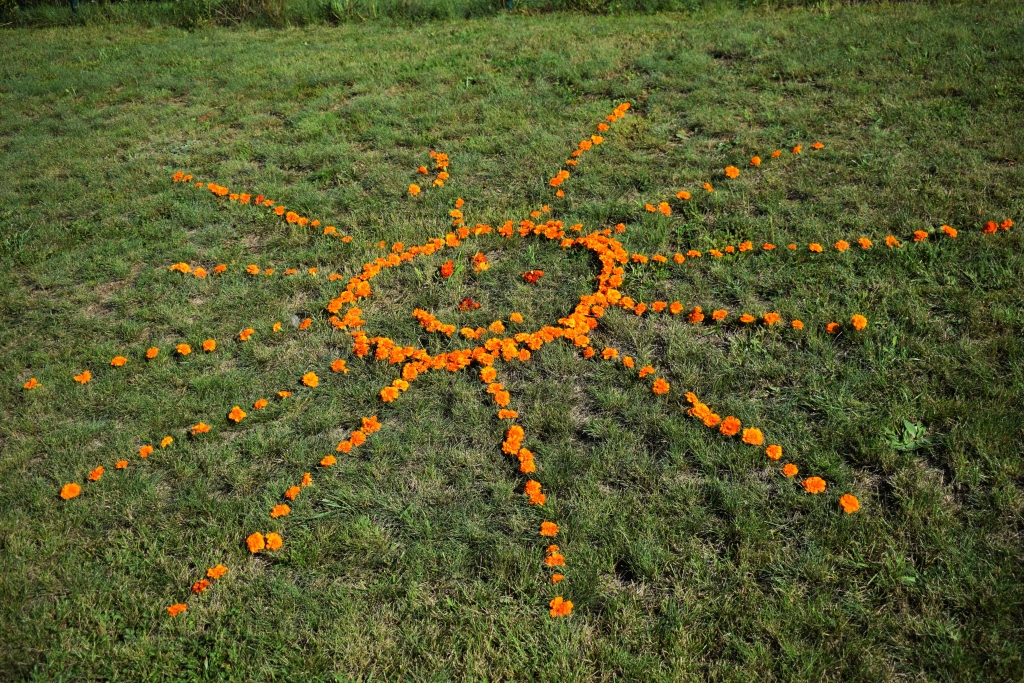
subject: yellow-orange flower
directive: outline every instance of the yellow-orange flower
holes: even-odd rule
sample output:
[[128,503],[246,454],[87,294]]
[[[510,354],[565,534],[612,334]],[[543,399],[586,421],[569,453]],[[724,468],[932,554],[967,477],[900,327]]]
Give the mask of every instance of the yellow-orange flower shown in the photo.
[[833,334],[839,331],[840,326],[837,322],[831,322],[826,325],[826,332],[829,334]]
[[231,410],[228,415],[228,419],[238,423],[248,415],[238,406],[234,406]]
[[110,362],[111,366],[120,367],[124,366],[127,362],[127,358],[119,355],[114,357]]
[[317,387],[319,382],[319,378],[315,373],[311,372],[306,372],[302,377],[302,383],[308,387],[313,388]]
[[335,456],[331,455],[328,455],[320,460],[320,465],[326,468],[334,465],[337,461]]
[[775,312],[768,312],[763,317],[763,321],[766,325],[770,326],[780,322],[781,318],[779,314]]
[[138,454],[142,458],[146,458],[155,451],[153,445],[144,445],[139,448]]
[[745,443],[757,446],[762,445],[764,440],[763,433],[759,429],[750,427],[743,429],[742,436],[742,441]]
[[818,243],[812,243],[808,246],[810,251],[816,253],[820,253],[823,251],[823,247]]
[[839,498],[839,503],[841,507],[846,514],[851,514],[858,511],[860,508],[859,500],[851,494],[845,494]]
[[202,347],[205,352],[212,352],[216,350],[217,342],[213,339],[207,339],[202,343]]
[[167,611],[171,617],[177,616],[180,613],[186,611],[188,607],[186,603],[178,603],[167,607]]
[[270,516],[273,518],[275,518],[283,516],[287,516],[290,512],[290,507],[285,504],[278,504],[271,509]]
[[127,468],[128,464],[128,461],[124,460],[120,460],[115,463],[115,468],[118,469],[122,469]]
[[844,252],[849,249],[850,246],[849,243],[844,240],[839,240],[834,245],[837,250],[841,252]]
[[176,346],[176,352],[183,356],[191,354],[192,350],[190,345],[182,343]]
[[724,169],[725,175],[731,179],[734,179],[740,175],[739,169],[735,167],[730,165]]
[[712,319],[716,321],[721,321],[727,316],[728,312],[727,310],[720,309],[718,310],[714,310],[712,314]]
[[751,314],[743,313],[739,319],[741,323],[748,324],[752,323],[756,320]]
[[954,228],[948,225],[942,225],[941,230],[951,238],[956,238],[959,232]]
[[753,166],[759,166],[761,163],[761,159],[760,157],[755,155],[751,158],[750,163]]
[[517,323],[522,323],[524,319],[522,315],[517,312],[512,312],[509,317],[510,322]]
[[227,567],[221,564],[219,564],[214,567],[208,569],[206,575],[209,578],[216,580],[220,578],[228,571]]
[[66,501],[78,496],[81,492],[81,487],[79,484],[72,482],[73,483],[68,483],[63,486],[60,492],[60,497]]
[[804,480],[802,483],[806,491],[812,494],[819,494],[825,491],[826,487],[826,483],[821,477],[813,476]]
[[681,189],[676,195],[677,198],[681,200],[688,200],[691,198],[691,194],[687,191]]
[[173,443],[174,439],[171,436],[167,436],[162,439],[159,446],[163,449],[167,447]]
[[550,609],[550,614],[552,618],[563,617],[571,614],[573,607],[573,602],[564,600],[561,596],[557,596],[549,603]]
[[251,328],[247,328],[242,330],[239,334],[239,341],[246,341],[254,334],[255,330]]
[[75,381],[83,385],[91,381],[92,377],[90,370],[85,370],[80,374],[73,377]]
[[266,535],[266,547],[268,550],[275,551],[281,548],[283,544],[283,540],[279,534],[271,532]]
[[782,447],[776,444],[771,444],[766,448],[766,453],[769,458],[773,460],[779,460],[782,455]]
[[284,496],[290,500],[294,501],[302,489],[298,486],[291,486],[285,491]]
[[792,463],[787,463],[783,468],[783,474],[787,477],[792,477],[798,474],[799,470],[796,465]]
[[804,324],[801,320],[797,319],[795,319],[791,322],[791,326],[795,329],[797,330],[801,330],[804,328]]
[[87,478],[91,481],[99,481],[102,476],[104,472],[104,466],[99,466],[91,471]]
[[210,426],[202,422],[200,422],[191,428],[191,433],[194,435],[210,432]]
[[251,553],[256,553],[265,548],[266,544],[263,534],[259,532],[255,532],[246,538],[246,543]]
[[159,351],[159,347],[151,347],[146,351],[145,355],[147,359],[153,359],[158,356]]
[[28,381],[24,383],[23,388],[27,390],[31,390],[42,385],[35,377],[31,377]]
[[851,317],[851,322],[853,326],[856,330],[860,331],[866,328],[868,322],[867,318],[860,314],[856,314]]
[[731,415],[724,418],[724,419],[719,430],[724,436],[733,436],[740,431],[741,421]]
[[268,405],[268,401],[264,398],[260,398],[254,403],[253,408],[257,410],[260,410],[264,408]]
[[556,535],[559,531],[558,525],[552,522],[546,521],[542,523],[539,534],[543,536],[552,537]]
[[657,378],[654,382],[652,388],[652,392],[659,395],[666,394],[670,390],[670,386],[668,382],[661,378]]

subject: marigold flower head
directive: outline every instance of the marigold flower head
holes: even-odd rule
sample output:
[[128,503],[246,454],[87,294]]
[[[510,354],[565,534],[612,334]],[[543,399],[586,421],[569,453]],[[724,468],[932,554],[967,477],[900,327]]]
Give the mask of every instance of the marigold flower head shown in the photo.
[[928,233],[923,230],[917,230],[913,233],[915,242],[922,242],[928,239]]
[[238,336],[240,341],[247,341],[254,334],[255,330],[251,328],[246,328],[241,331]]
[[691,194],[687,191],[681,189],[676,195],[677,198],[681,200],[688,200],[691,198]]
[[128,464],[129,464],[128,461],[124,460],[120,460],[115,463],[115,468],[118,469],[122,469],[127,468]]
[[802,151],[802,146],[800,145],[796,145],[792,150],[793,155],[794,154],[800,154]]
[[326,468],[334,465],[337,461],[336,457],[332,455],[328,455],[320,460],[320,465]]
[[897,247],[901,247],[902,245],[898,239],[892,235],[888,235],[885,240],[886,246],[890,248]]
[[285,504],[278,504],[271,509],[270,516],[273,518],[275,518],[283,516],[287,516],[290,512],[290,507]]
[[302,383],[308,387],[313,388],[317,387],[319,382],[319,378],[315,373],[311,372],[306,372],[302,377]]
[[1007,218],[1001,222],[999,227],[1003,230],[1008,231],[1014,224],[1014,220]]
[[724,436],[733,436],[740,431],[741,421],[731,415],[724,418],[724,419],[719,430]]
[[866,317],[862,315],[858,314],[854,314],[851,318],[851,322],[853,326],[856,330],[860,331],[866,328],[868,321]]
[[207,589],[212,585],[210,581],[206,579],[203,579],[193,584],[192,588],[192,592],[198,594],[203,592]]
[[851,494],[845,494],[839,498],[839,503],[841,507],[846,514],[851,514],[858,511],[860,508],[859,500]]
[[255,532],[246,538],[246,543],[251,553],[256,553],[262,550],[266,547],[266,542],[262,533],[258,532]]
[[551,617],[555,618],[567,616],[571,614],[573,607],[573,602],[564,600],[561,596],[557,596],[549,604]]
[[23,388],[27,390],[31,390],[42,385],[35,377],[31,377],[28,381],[24,383]]
[[831,322],[826,325],[826,330],[827,334],[833,334],[839,331],[840,326],[837,322]]
[[701,186],[706,190],[706,191],[710,193],[714,191],[713,187],[710,183],[706,182]]
[[712,319],[716,321],[720,321],[724,319],[728,315],[728,311],[723,309],[721,309],[712,311]]
[[799,470],[797,466],[792,463],[787,463],[783,468],[783,474],[787,477],[792,477],[798,474]]
[[102,476],[104,472],[104,466],[98,466],[89,473],[88,478],[89,481],[99,481]]
[[291,392],[286,390],[282,390],[276,393],[278,397],[283,399],[291,396]]
[[835,249],[840,252],[844,252],[850,248],[850,246],[848,242],[844,240],[840,240],[835,243]]
[[285,491],[284,496],[290,500],[294,501],[302,489],[298,486],[291,486]]
[[741,323],[748,324],[753,323],[755,320],[754,316],[750,314],[745,313],[740,316],[739,319]]
[[332,362],[331,367],[332,372],[342,372],[346,374],[349,372],[345,359],[337,359]]
[[281,536],[275,532],[271,532],[266,535],[266,547],[268,550],[275,551],[281,548],[283,544],[283,540]]
[[313,482],[312,478],[311,473],[307,472],[302,476],[301,484],[303,487],[311,485]]
[[83,385],[91,381],[92,377],[90,370],[86,370],[79,374],[80,375],[75,375],[73,378],[75,381]]
[[730,165],[724,169],[725,175],[731,179],[734,179],[740,175],[739,169],[735,167]]
[[661,213],[666,216],[670,216],[672,212],[670,205],[666,202],[660,202],[658,205],[657,210]]
[[945,234],[951,238],[956,238],[959,232],[954,228],[948,225],[942,225],[941,229]]
[[791,322],[791,326],[795,329],[797,330],[801,330],[804,328],[804,324],[801,320],[797,319],[795,319]]
[[78,496],[81,492],[81,487],[79,484],[72,482],[73,483],[68,483],[63,486],[60,492],[60,497],[66,501]]
[[178,354],[183,356],[191,354],[192,350],[190,345],[182,343],[176,346],[176,351]]
[[556,584],[560,582],[565,578],[563,574],[559,573],[554,573],[551,577],[552,584]]
[[742,436],[742,441],[745,443],[757,446],[763,445],[764,440],[763,433],[757,428],[750,427],[743,429]]
[[202,422],[199,422],[191,428],[191,434],[195,435],[210,432],[210,426]]
[[188,606],[186,603],[177,603],[166,608],[170,616],[172,617],[176,616],[182,612],[186,611]]
[[205,352],[212,352],[216,350],[217,344],[214,339],[207,339],[202,343],[202,347]]
[[654,382],[652,388],[652,392],[659,395],[666,394],[670,390],[670,386],[668,382],[661,378],[657,378]]
[[110,363],[112,367],[120,367],[124,366],[127,362],[127,358],[123,356],[118,355],[113,358]]
[[254,403],[253,408],[257,410],[260,410],[264,408],[268,405],[268,401],[264,398],[260,398]]
[[211,579],[217,580],[223,576],[228,570],[228,568],[222,564],[219,564],[214,567],[207,569],[206,576]]
[[509,317],[510,322],[517,323],[522,323],[524,319],[522,315],[517,312],[512,312]]
[[873,243],[870,239],[863,237],[858,239],[858,243],[861,248],[865,250],[872,248]]
[[553,537],[559,532],[559,528],[557,524],[549,521],[542,522],[539,534],[540,535],[548,537]]
[[688,317],[690,323],[694,324],[698,324],[704,320],[704,317],[701,306],[695,306],[693,310]]
[[771,155],[772,158],[777,158],[782,154],[781,150],[774,150]]
[[776,444],[770,444],[766,450],[766,454],[770,459],[775,460],[779,460],[782,455],[782,447]]
[[155,451],[152,445],[144,445],[139,448],[138,454],[142,458],[146,458]]
[[826,487],[826,483],[821,477],[813,476],[804,480],[802,484],[806,491],[812,494],[819,494],[825,491]]
[[823,253],[823,247],[818,243],[812,243],[808,245],[810,251],[816,253]]

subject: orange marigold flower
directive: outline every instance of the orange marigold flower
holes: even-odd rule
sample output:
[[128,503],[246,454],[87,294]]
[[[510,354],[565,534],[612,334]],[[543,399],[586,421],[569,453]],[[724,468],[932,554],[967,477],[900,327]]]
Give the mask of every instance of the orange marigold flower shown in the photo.
[[279,206],[275,207],[274,212],[276,215],[281,216],[285,214],[286,208],[285,206]]
[[687,191],[681,189],[676,195],[677,198],[681,200],[688,200],[691,198],[691,194]]
[[948,225],[942,225],[941,230],[951,238],[956,238],[959,232],[954,228]]
[[290,500],[294,501],[302,489],[298,486],[291,486],[285,491],[284,496]]
[[155,451],[152,445],[145,445],[140,447],[138,453],[141,458],[146,458]]
[[99,466],[92,470],[88,476],[89,481],[99,481],[102,476],[104,472],[104,466]]
[[115,463],[115,468],[118,469],[122,469],[127,468],[128,464],[128,461],[124,460],[120,460]]
[[552,584],[556,584],[560,582],[565,578],[563,574],[559,573],[554,573],[551,578]]
[[268,405],[268,401],[264,398],[260,398],[254,403],[253,408],[257,410],[260,410],[264,408]]
[[775,312],[768,312],[763,317],[763,321],[766,325],[770,326],[778,323],[782,320],[779,314]]
[[303,476],[301,483],[303,487],[311,485],[313,482],[311,475],[311,473],[307,472]]
[[787,477],[792,477],[798,474],[799,470],[797,466],[792,463],[787,463],[783,468],[783,474]]
[[210,432],[210,426],[202,422],[200,422],[191,428],[191,434],[195,435]]
[[917,230],[913,233],[914,235],[914,242],[921,242],[925,241],[928,237],[928,232],[921,230]]
[[623,365],[632,370],[635,366],[635,362],[633,358],[629,356],[625,356],[622,360]]
[[735,167],[730,165],[724,169],[725,175],[731,179],[734,179],[740,175],[739,169]]
[[807,492],[814,494],[819,494],[825,491],[826,483],[821,477],[813,476],[804,480],[802,484]]
[[518,414],[515,410],[503,409],[498,411],[498,419],[514,419],[518,418]]
[[861,248],[865,250],[872,248],[873,243],[870,239],[863,237],[858,239],[858,243]]
[[522,315],[518,312],[514,312],[509,315],[510,322],[517,323],[522,323],[524,319]]
[[192,352],[190,345],[182,343],[176,346],[176,351],[178,354],[183,356],[188,355]]
[[258,275],[260,271],[259,266],[255,264],[251,264],[246,268],[246,272],[252,275]]
[[246,538],[246,543],[251,553],[256,553],[265,548],[266,544],[263,534],[259,532],[255,532]]
[[279,534],[273,532],[266,534],[266,547],[268,550],[275,551],[281,548],[283,544],[283,539]]
[[291,392],[286,390],[282,390],[278,392],[277,391],[277,396],[282,399],[286,398],[291,396]]
[[550,537],[554,537],[559,531],[559,526],[555,523],[547,521],[542,522],[540,530],[539,535]]
[[111,366],[120,367],[124,366],[127,362],[127,358],[119,355],[114,357],[110,362]]
[[222,564],[219,564],[214,567],[208,569],[206,575],[209,578],[216,580],[222,577],[228,570],[228,568]]
[[840,326],[837,322],[831,322],[826,325],[826,332],[829,334],[833,334],[839,331]]
[[251,328],[247,328],[242,330],[239,334],[238,338],[242,341],[246,341],[254,334],[255,330]]
[[740,316],[739,320],[741,323],[748,324],[752,323],[756,320],[751,314],[745,313]]
[[761,162],[761,158],[760,157],[755,155],[750,160],[750,165],[755,166],[760,166]]
[[207,339],[202,343],[202,347],[205,352],[212,352],[216,350],[217,344],[215,340],[211,339]]
[[772,158],[778,158],[781,154],[781,150],[774,150],[771,155]]
[[682,264],[685,260],[685,258],[683,254],[679,253],[675,253],[673,256],[673,261],[678,264]]
[[349,372],[345,359],[337,359],[332,362],[331,367],[332,372],[342,372],[346,374]]
[[278,321],[274,323],[272,327],[272,331],[275,333],[279,333],[281,331],[282,327],[282,323]]
[[680,302],[676,301],[669,305],[669,310],[672,315],[678,315],[683,310],[683,306]]
[[890,248],[897,247],[901,247],[902,245],[900,242],[895,236],[890,235],[885,238],[886,246]]
[[751,428],[744,428],[742,434],[742,441],[748,444],[758,446],[762,445],[764,440],[763,433],[757,428],[749,427]]
[[856,330],[860,331],[866,328],[868,322],[867,318],[860,314],[856,314],[851,317],[851,322],[853,326]]
[[219,274],[224,272],[228,269],[227,268],[226,264],[217,264],[219,265],[215,266],[213,271],[215,274]]
[[336,464],[337,460],[335,456],[331,455],[327,455],[321,459],[320,464],[323,467],[330,467]]
[[692,312],[691,312],[688,317],[690,323],[697,324],[704,320],[704,316],[702,312],[702,308],[699,306],[695,306]]
[[312,322],[311,318],[305,318],[300,324],[298,328],[300,330],[305,330],[311,326]]
[[716,321],[720,321],[724,319],[728,315],[728,311],[723,309],[714,310],[712,314],[712,319]]
[[27,390],[33,389],[42,385],[35,377],[31,377],[28,381],[24,383],[23,388]]
[[491,323],[488,328],[492,333],[497,334],[503,333],[505,330],[503,323],[499,320],[498,320]]
[[652,366],[648,365],[641,368],[638,374],[641,379],[655,372],[655,370]]
[[797,249],[797,245],[792,243],[791,243],[787,245],[787,248],[792,251],[794,251]]
[[573,602],[564,600],[561,596],[558,596],[549,603],[550,609],[550,615],[554,618],[567,616],[571,614],[573,607]]
[[770,459],[775,460],[779,460],[782,455],[782,447],[776,444],[773,444],[768,446],[766,450],[766,454]]
[[792,149],[792,153],[795,154],[800,154],[802,151],[802,147],[801,145],[797,145]]
[[839,503],[841,507],[846,514],[851,514],[858,511],[860,508],[859,500],[854,496],[850,494],[845,494],[839,498]]
[[447,278],[451,276],[454,272],[454,265],[453,261],[449,260],[442,265],[440,271],[442,278]]
[[657,208],[658,212],[659,212],[666,216],[670,216],[672,211],[670,205],[666,202],[660,202]]
[[73,483],[68,483],[63,486],[60,492],[60,497],[65,500],[69,500],[79,495],[82,489],[80,485],[72,482]]
[[381,390],[380,397],[383,402],[392,402],[398,397],[399,393],[398,389],[392,386],[388,386]]
[[283,516],[287,516],[290,512],[290,507],[285,504],[278,504],[271,509],[270,516],[273,518],[275,518]]
[[318,376],[312,372],[308,372],[303,375],[301,380],[303,384],[310,388],[314,388],[318,386],[319,380]]
[[80,374],[73,377],[75,381],[83,385],[91,381],[92,377],[90,370],[85,370]]
[[849,243],[844,240],[839,240],[834,245],[836,249],[841,252],[844,252],[849,249],[850,246]]
[[192,588],[192,592],[198,594],[204,591],[212,585],[210,581],[206,579],[204,579],[193,584]]
[[228,415],[228,419],[238,423],[248,415],[238,406],[234,406],[231,410]]
[[819,141],[815,141],[811,146],[813,149],[818,150],[822,149],[825,146]]
[[820,253],[823,251],[823,247],[818,243],[812,243],[808,246],[810,251],[816,253]]
[[730,415],[723,419],[719,432],[726,436],[733,436],[739,432],[741,427],[741,421]]
[[612,359],[618,357],[618,352],[615,348],[606,347],[602,352],[602,358],[606,360]]
[[791,322],[791,326],[795,329],[797,330],[801,330],[804,328],[804,324],[801,320],[797,319],[795,319]]
[[186,611],[188,607],[186,603],[177,603],[166,608],[170,616],[172,617],[176,616],[182,612]]
[[710,183],[706,182],[701,186],[706,190],[706,191],[710,193],[714,191],[713,187]]
[[666,394],[670,389],[670,384],[662,378],[657,378],[654,382],[652,388],[652,392],[659,395]]

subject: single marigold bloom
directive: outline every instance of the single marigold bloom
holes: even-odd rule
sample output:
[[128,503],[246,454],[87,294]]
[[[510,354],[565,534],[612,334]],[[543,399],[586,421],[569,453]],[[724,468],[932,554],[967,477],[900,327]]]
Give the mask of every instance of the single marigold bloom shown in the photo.
[[176,351],[178,354],[183,356],[188,355],[192,352],[190,345],[182,343],[176,346]]
[[741,323],[748,324],[752,323],[756,320],[751,314],[745,313],[740,316],[739,320]]
[[749,444],[757,446],[762,445],[764,440],[763,433],[758,428],[744,428],[742,435],[742,441]]
[[488,327],[489,331],[495,334],[499,334],[504,332],[505,328],[503,324],[500,320],[498,320],[491,323]]
[[670,205],[666,202],[660,202],[658,205],[657,210],[661,213],[666,216],[670,216],[672,212]]
[[326,468],[336,464],[337,460],[335,456],[331,455],[328,455],[320,460],[320,465]]
[[194,277],[201,279],[205,279],[207,276],[207,271],[201,267],[196,267],[193,272]]
[[128,359],[123,356],[116,356],[110,362],[111,366],[117,367],[121,367],[126,364]]
[[202,422],[201,422],[191,427],[191,433],[194,435],[205,433],[210,431],[210,426]]
[[308,372],[303,375],[301,380],[303,384],[310,388],[314,388],[318,386],[319,380],[318,376],[312,372]]
[[510,322],[517,323],[522,323],[524,319],[522,315],[517,312],[512,312],[509,317]]
[[704,319],[704,317],[701,306],[695,306],[693,310],[688,317],[690,323],[696,324],[701,323]]
[[83,385],[91,381],[92,377],[90,370],[85,370],[80,374],[73,377],[75,381]]
[[1014,224],[1014,220],[1007,218],[1001,222],[999,227],[1003,230],[1008,231]]
[[413,196],[415,196],[419,194],[421,190],[420,186],[414,184],[410,184],[408,188],[408,193]]
[[713,187],[710,183],[706,182],[701,186],[706,190],[706,191],[710,193],[714,191]]
[[777,158],[782,154],[781,150],[774,150],[771,155],[772,158]]
[[839,498],[839,503],[841,507],[846,514],[851,514],[858,511],[860,508],[859,500],[854,496],[850,494],[845,494]]
[[641,379],[655,372],[655,367],[648,365],[641,368],[638,374]]
[[885,240],[886,246],[889,248],[898,247],[902,246],[901,242],[893,235],[888,235]]
[[559,573],[554,573],[551,578],[552,584],[556,584],[560,582],[565,578],[563,574]]
[[204,591],[212,585],[210,581],[206,579],[203,579],[193,584],[192,588],[192,592],[196,594],[202,593]]
[[726,436],[734,436],[740,431],[741,425],[741,421],[730,415],[723,420],[719,429],[720,433]]
[[810,251],[816,253],[820,253],[823,251],[823,247],[818,243],[812,243],[808,246]]
[[246,328],[240,332],[238,337],[240,341],[247,341],[254,334],[255,330],[251,328]]
[[860,331],[866,328],[868,322],[867,318],[860,314],[856,314],[851,317],[851,322],[853,326],[856,330]]
[[723,252],[719,250],[715,249],[710,249],[708,253],[714,257],[717,258],[722,258],[723,256]]
[[216,350],[217,345],[215,340],[211,339],[207,339],[202,343],[202,347],[205,352],[212,352]]
[[728,311],[723,309],[714,310],[712,314],[712,319],[716,321],[720,321],[724,319],[728,315]]
[[928,232],[921,230],[917,230],[913,233],[914,237],[914,242],[921,242],[925,241],[928,237]]
[[956,238],[959,232],[954,228],[948,225],[942,225],[941,228],[942,231],[951,238]]
[[286,398],[291,396],[291,392],[286,390],[282,390],[278,392],[277,391],[277,396],[282,399]]
[[777,248],[775,244],[769,243],[764,243],[763,247],[762,247],[764,251],[771,251],[776,249]]
[[283,516],[287,516],[290,512],[290,507],[285,504],[280,504],[273,507],[270,513],[271,518],[275,518]]
[[273,326],[272,325],[272,330],[275,334],[276,333],[280,332],[282,328],[282,323],[280,322],[275,322]]
[[834,245],[836,250],[840,252],[844,252],[850,248],[850,244],[844,240],[839,240]]
[[380,397],[383,402],[392,402],[398,397],[399,393],[398,389],[392,386],[388,386],[381,390]]
[[795,319],[791,322],[791,326],[795,329],[797,330],[801,330],[804,328],[804,324],[801,320],[797,319]]
[[217,566],[207,569],[206,576],[211,579],[216,580],[222,577],[228,570],[228,568],[222,564],[218,564]]
[[498,419],[514,419],[518,418],[518,413],[514,410],[503,409],[498,411]]
[[303,487],[311,485],[313,482],[311,475],[311,473],[307,472],[302,476],[301,484]]
[[188,607],[186,603],[177,603],[166,608],[170,616],[172,617],[176,616],[182,612],[186,611]]
[[68,483],[63,486],[60,492],[60,497],[65,500],[69,500],[79,495],[82,489],[80,485],[72,482],[73,483]]
[[104,472],[104,466],[99,466],[92,470],[88,476],[88,480],[93,481],[99,481],[102,476]]
[[559,532],[559,528],[557,524],[549,521],[542,522],[539,534],[543,536],[553,537]]
[[146,458],[155,451],[152,445],[144,445],[139,448],[138,454],[142,458]]
[[806,491],[812,494],[819,494],[825,491],[826,487],[826,482],[821,477],[813,476],[804,480],[802,484]]
[[858,239],[858,243],[861,248],[865,250],[872,248],[873,243],[870,239],[863,237]]
[[797,245],[793,243],[791,243],[787,245],[787,248],[792,251],[794,251],[797,249]]
[[766,450],[766,454],[770,459],[775,460],[779,460],[782,455],[782,450],[781,446],[774,444],[768,446]]
[[691,198],[691,194],[687,191],[681,189],[676,195],[677,198],[681,200],[688,200]]
[[573,607],[573,603],[570,601],[566,601],[560,596],[558,596],[549,603],[550,609],[550,614],[552,618],[563,617],[571,614]]
[[226,271],[228,269],[227,268],[226,264],[217,264],[219,265],[215,266],[213,272],[216,274],[220,274]]
[[787,463],[783,468],[783,474],[787,477],[792,477],[798,474],[799,470],[797,466],[792,463]]
[[42,385],[36,378],[32,377],[28,381],[24,383],[23,388],[27,390],[33,389]]
[[283,544],[283,540],[281,536],[275,532],[271,532],[266,535],[266,547],[268,550],[275,551],[281,548]]
[[268,401],[264,398],[260,398],[254,403],[253,408],[257,410],[260,410],[264,408],[268,405]]
[[833,334],[839,331],[840,326],[837,322],[831,322],[826,325],[826,332],[829,334]]
[[731,179],[734,179],[740,175],[739,169],[735,167],[730,165],[724,169],[725,175]]
[[565,566],[565,558],[561,553],[556,550],[552,552],[549,552],[545,559],[545,563],[548,567]]
[[128,461],[124,460],[120,460],[115,463],[115,468],[118,469],[122,469],[127,468],[128,465]]
[[449,260],[442,265],[440,271],[442,278],[447,278],[451,276],[454,272],[454,265],[453,261]]
[[672,315],[678,315],[683,309],[683,305],[677,301],[670,304],[669,310]]
[[259,266],[255,264],[251,264],[246,267],[246,272],[252,275],[258,275],[260,271]]
[[685,258],[683,254],[679,253],[675,253],[673,256],[673,261],[678,264],[682,264],[685,260]]
[[761,162],[761,158],[760,157],[755,155],[750,160],[750,165],[755,166],[755,167],[760,166]]
[[305,330],[311,326],[313,322],[311,318],[305,318],[300,324],[298,328],[300,330]]
[[603,359],[608,360],[618,357],[618,352],[615,348],[606,347],[601,354]]
[[255,532],[246,538],[246,543],[251,553],[256,553],[262,550],[266,547],[266,542],[262,533],[258,532]]
[[228,415],[228,419],[238,423],[248,415],[238,406],[234,406],[231,410]]
[[670,389],[670,384],[662,378],[657,378],[654,382],[652,388],[652,392],[658,395],[666,394]]
[[782,320],[779,314],[775,312],[768,312],[763,317],[763,323],[769,326],[779,323]]
[[635,362],[633,358],[629,356],[625,356],[622,360],[623,365],[632,370],[635,366]]
[[802,146],[800,145],[796,145],[792,150],[792,154],[800,154],[802,151]]
[[332,372],[342,372],[346,374],[349,372],[345,359],[337,359],[332,362],[331,367]]
[[284,496],[290,500],[294,501],[301,490],[299,486],[291,486],[285,491]]
[[588,346],[584,350],[582,353],[584,357],[588,359],[593,357],[596,353],[593,348]]
[[995,221],[988,221],[983,229],[983,234],[994,234],[997,230],[999,226]]
[[813,149],[818,150],[822,149],[825,146],[819,141],[815,141],[811,146]]

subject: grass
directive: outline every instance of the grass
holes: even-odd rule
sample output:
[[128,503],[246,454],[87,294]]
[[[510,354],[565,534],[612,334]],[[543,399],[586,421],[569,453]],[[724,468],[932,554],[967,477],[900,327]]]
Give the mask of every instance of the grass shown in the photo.
[[[977,5],[905,5],[758,13],[719,10],[697,17],[508,17],[400,28],[375,25],[276,31],[95,26],[4,32],[0,117],[0,349],[0,677],[9,680],[421,680],[526,678],[540,680],[1019,680],[1024,677],[1021,543],[1024,328],[1021,229],[980,236],[983,221],[1024,217],[1021,5],[996,2]],[[325,273],[351,273],[378,254],[377,240],[418,242],[445,232],[452,201],[465,196],[468,221],[498,224],[552,200],[546,179],[615,103],[635,106],[571,179],[555,217],[596,227],[627,221],[626,248],[648,254],[748,239],[803,243],[869,235],[877,244],[871,252],[757,254],[662,269],[631,268],[625,289],[636,298],[801,317],[806,331],[698,327],[670,317],[607,315],[593,339],[658,367],[674,388],[665,401],[613,364],[582,360],[569,346],[554,344],[503,373],[551,498],[543,512],[522,503],[520,478],[500,451],[501,427],[478,381],[468,374],[430,373],[389,407],[375,399],[396,369],[351,358],[343,337],[325,324],[323,306],[338,290]],[[439,281],[438,258],[381,275],[365,314],[370,332],[439,350],[447,346],[408,317],[417,305],[455,323],[484,323],[518,309],[532,326],[554,322],[591,286],[592,260],[554,245],[485,238],[493,269]],[[682,393],[691,388],[717,410],[759,426],[807,471],[830,481],[825,495],[804,495],[755,449],[723,438],[683,415]],[[229,186],[260,192],[356,236],[348,246],[169,181],[178,168]],[[385,428],[306,489],[284,520],[266,516],[283,491],[328,452],[361,415],[377,413]],[[543,518],[560,522],[573,616],[553,621],[537,526]],[[404,190],[433,147],[452,157],[450,185],[411,202]],[[724,181],[723,166],[815,138],[827,147]],[[641,208],[709,178],[719,190],[666,218]],[[223,562],[231,571],[176,619],[165,613],[210,566]],[[961,236],[887,251],[880,240],[945,223],[961,228]],[[285,387],[297,393],[232,427],[224,413]],[[253,557],[243,547],[248,532],[278,528],[286,538],[281,552]],[[239,272],[250,262],[277,269],[318,266],[321,277],[251,278]],[[56,491],[102,462],[108,474],[67,504]],[[232,267],[222,278],[198,280],[167,271],[175,261]],[[828,337],[822,326],[858,311],[871,321],[865,333]],[[218,353],[174,359],[173,344],[219,340]],[[167,434],[178,442],[141,462],[133,452]],[[862,512],[843,516],[835,502],[847,490],[861,498]],[[332,375],[325,366],[338,355],[349,359],[350,375]],[[308,369],[323,378],[315,392],[294,386]],[[215,428],[200,440],[182,430],[203,418]],[[548,275],[532,288],[517,277],[533,267]],[[290,328],[292,315],[315,317],[310,331]],[[250,344],[230,341],[246,325],[258,329]],[[456,310],[465,295],[483,303],[473,314]],[[83,388],[70,378],[87,367],[97,378]],[[131,360],[116,372],[107,363],[118,352]],[[164,349],[153,363],[141,357],[150,344]],[[31,375],[44,384],[30,393],[19,388]],[[464,264],[477,245],[456,252]]]

